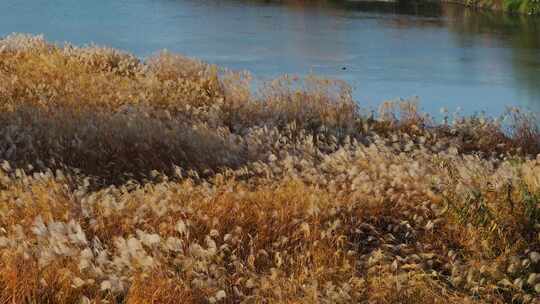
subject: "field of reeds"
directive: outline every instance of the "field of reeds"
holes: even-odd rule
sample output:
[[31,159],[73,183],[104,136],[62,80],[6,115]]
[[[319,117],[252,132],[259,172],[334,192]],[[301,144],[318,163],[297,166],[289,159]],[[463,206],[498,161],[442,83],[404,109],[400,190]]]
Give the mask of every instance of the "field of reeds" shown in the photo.
[[254,93],[247,74],[231,72],[177,55],[161,53],[143,61],[113,48],[56,46],[39,37],[12,35],[0,41],[0,303],[512,303],[540,303],[540,156],[540,134],[535,116],[513,109],[500,118],[447,116],[439,123],[418,111],[414,103],[385,103],[377,114],[361,110],[344,83],[311,77],[299,80],[284,77],[263,85]]

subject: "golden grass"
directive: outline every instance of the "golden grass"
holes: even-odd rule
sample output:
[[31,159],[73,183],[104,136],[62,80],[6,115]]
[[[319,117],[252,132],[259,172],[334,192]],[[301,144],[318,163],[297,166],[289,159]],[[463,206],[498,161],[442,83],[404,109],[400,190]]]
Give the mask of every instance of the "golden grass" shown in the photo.
[[512,109],[505,120],[476,117],[456,117],[452,122],[436,123],[417,111],[413,103],[385,104],[377,116],[364,115],[345,84],[312,77],[299,81],[285,77],[265,85],[259,93],[250,91],[248,77],[176,55],[160,54],[143,62],[130,55],[109,49],[52,46],[38,37],[14,35],[0,41],[0,297],[0,303],[509,303],[540,303],[540,177],[539,138],[536,118]]

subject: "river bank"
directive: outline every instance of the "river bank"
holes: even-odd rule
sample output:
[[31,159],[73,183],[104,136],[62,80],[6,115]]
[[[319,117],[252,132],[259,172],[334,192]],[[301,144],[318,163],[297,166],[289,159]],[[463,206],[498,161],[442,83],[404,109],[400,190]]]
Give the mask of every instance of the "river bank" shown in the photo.
[[540,1],[536,0],[441,0],[444,2],[449,3],[453,3],[476,9],[480,9],[494,11],[503,12],[512,14],[533,15],[535,16],[540,14]]
[[[504,12],[513,14],[534,15],[540,14],[540,1],[536,0],[442,0],[438,1],[428,0],[423,3],[447,3],[456,4],[471,8],[484,10]],[[363,1],[337,0],[331,0],[328,2],[354,3],[358,3]],[[407,2],[410,0],[391,0],[391,2]],[[384,0],[380,2],[385,2]]]
[[362,112],[345,83],[313,77],[301,81],[283,77],[270,82],[259,92],[252,91],[246,74],[226,73],[218,67],[171,53],[161,53],[143,61],[127,53],[107,48],[57,47],[37,37],[14,35],[0,41],[0,303],[11,303],[315,303],[539,303],[540,287],[540,136],[537,119],[516,109],[501,118],[448,116],[438,123],[419,111],[414,103],[382,104],[378,114]]

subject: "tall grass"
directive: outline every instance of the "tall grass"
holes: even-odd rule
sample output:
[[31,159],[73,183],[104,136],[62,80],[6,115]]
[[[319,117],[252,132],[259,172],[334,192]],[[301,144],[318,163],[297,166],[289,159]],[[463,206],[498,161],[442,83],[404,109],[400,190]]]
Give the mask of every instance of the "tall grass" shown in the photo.
[[145,61],[112,49],[50,45],[38,37],[16,35],[0,40],[0,303],[509,303],[539,303],[540,290],[540,166],[537,122],[533,116],[512,109],[504,118],[450,117],[439,124],[417,110],[414,103],[385,103],[377,115],[363,114],[344,83],[311,77],[300,81],[284,77],[267,84],[258,92],[251,92],[248,77],[176,55],[163,53]]

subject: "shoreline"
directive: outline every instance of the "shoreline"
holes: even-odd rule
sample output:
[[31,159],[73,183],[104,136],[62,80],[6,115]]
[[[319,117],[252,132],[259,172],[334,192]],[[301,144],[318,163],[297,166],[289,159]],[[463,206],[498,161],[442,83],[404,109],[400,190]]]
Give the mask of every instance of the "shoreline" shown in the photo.
[[516,2],[511,4],[509,0],[440,0],[440,2],[445,3],[449,3],[461,5],[468,8],[490,11],[495,12],[501,12],[514,15],[522,15],[538,17],[540,14],[540,2],[533,3],[529,3],[528,4],[529,0],[524,0],[520,3]]

